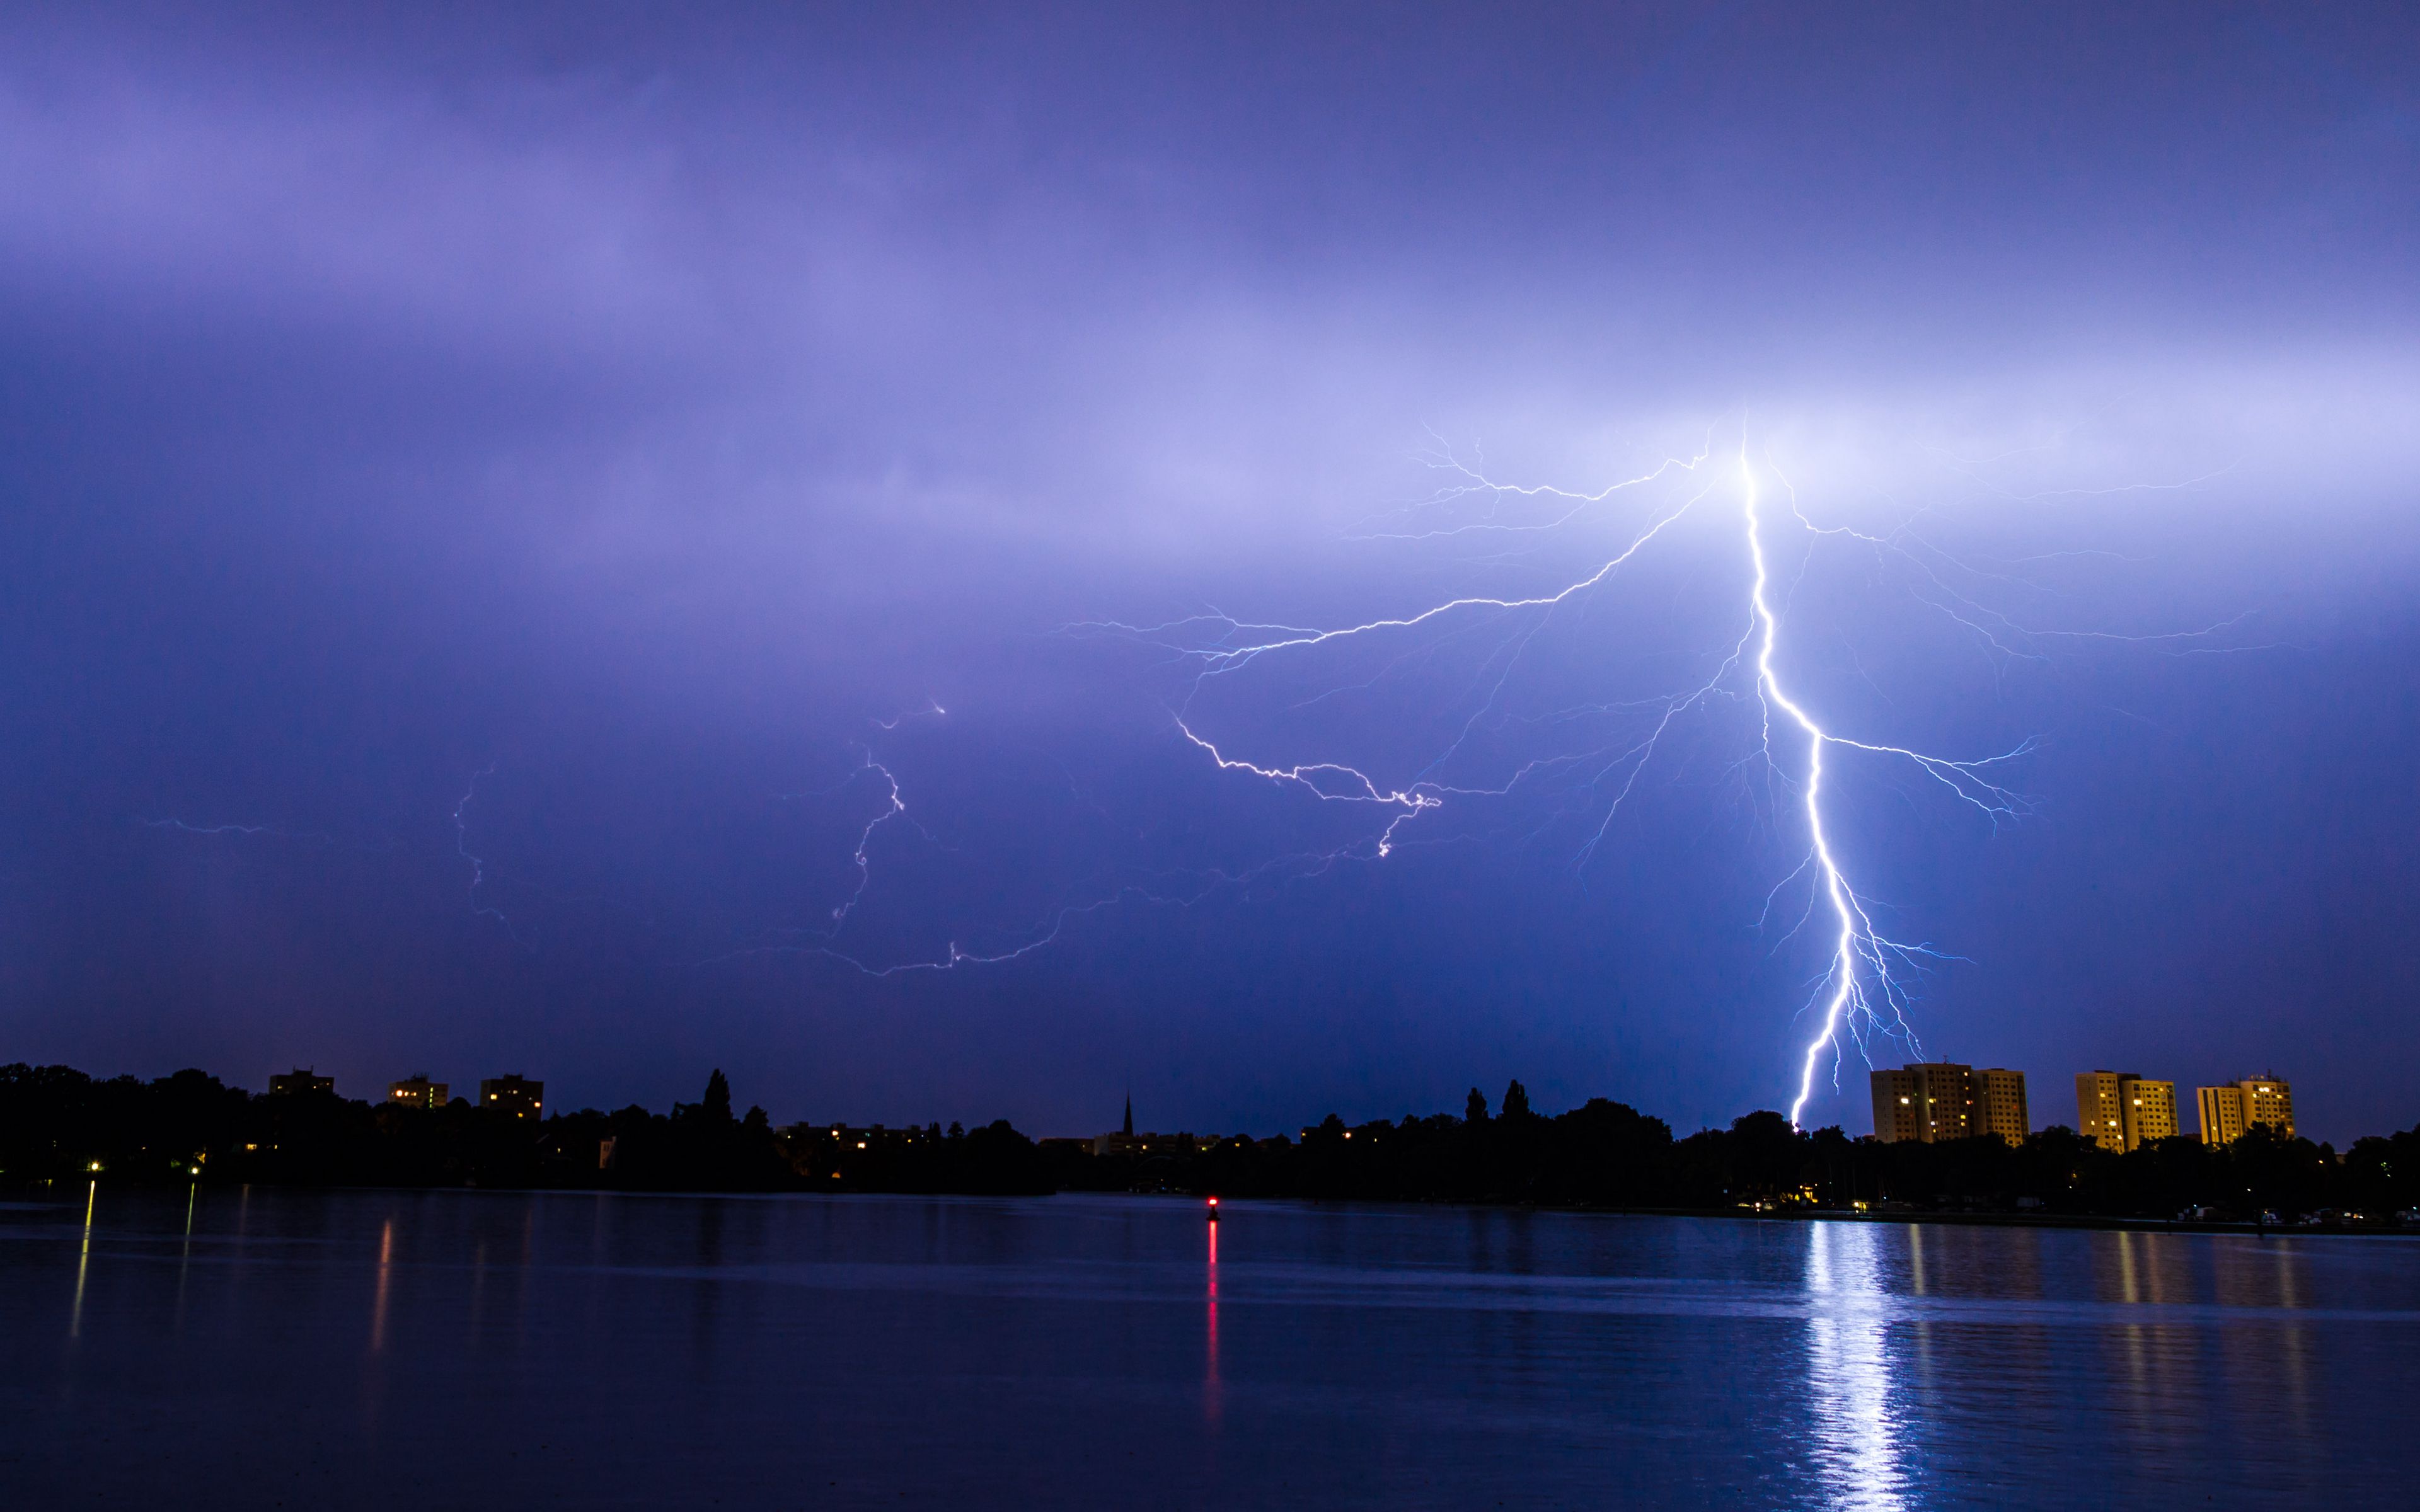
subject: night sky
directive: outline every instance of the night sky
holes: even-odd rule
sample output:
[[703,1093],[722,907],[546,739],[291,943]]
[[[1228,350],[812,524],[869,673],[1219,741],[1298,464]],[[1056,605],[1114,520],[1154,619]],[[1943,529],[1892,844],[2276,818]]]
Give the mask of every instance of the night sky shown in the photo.
[[[2023,810],[1995,822],[1903,763],[1838,757],[1835,838],[1891,931],[1944,952],[1908,1013],[1927,1055],[2028,1072],[2036,1124],[2072,1120],[2071,1073],[2102,1066],[2195,1084],[2273,1070],[2292,1079],[2304,1133],[2338,1140],[2420,1120],[2419,675],[2420,22],[2406,6],[1295,8],[9,8],[0,58],[0,1057],[153,1076],[195,1064],[248,1085],[302,1063],[368,1097],[396,1076],[543,1075],[559,1107],[693,1099],[713,1066],[780,1120],[1011,1119],[1038,1134],[1110,1128],[1129,1088],[1144,1126],[1252,1131],[1442,1109],[1519,1076],[1546,1109],[1608,1094],[1690,1128],[1790,1102],[1823,955],[1790,768],[1762,764],[1753,699],[1709,697],[1629,764],[1640,703],[1701,682],[1744,629],[1737,458],[1789,483],[1812,527],[1775,538],[1789,684],[1838,733],[1961,757],[2037,746],[1997,771]],[[1208,620],[1331,627],[1570,584],[1666,506],[1717,489],[1611,583],[1545,615],[1488,610],[1263,658],[1196,686]],[[1218,768],[1177,723],[1238,758],[1470,787],[1376,851],[1392,812]],[[1440,496],[1448,456],[1493,479],[1589,491],[1715,451],[1544,532],[1541,496]],[[1807,1118],[1867,1132],[1865,1071],[1854,1046]],[[1032,947],[1004,964],[879,972]]]

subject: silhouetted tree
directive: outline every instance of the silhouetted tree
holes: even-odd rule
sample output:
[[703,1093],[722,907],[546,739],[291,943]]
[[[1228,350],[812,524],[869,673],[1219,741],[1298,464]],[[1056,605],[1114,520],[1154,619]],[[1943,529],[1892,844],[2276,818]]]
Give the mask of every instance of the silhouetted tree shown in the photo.
[[703,1098],[701,1110],[706,1119],[715,1122],[729,1122],[732,1118],[732,1099],[728,1081],[723,1072],[719,1067],[711,1072]]
[[1512,1079],[1509,1084],[1502,1101],[1500,1117],[1508,1120],[1527,1119],[1532,1116],[1528,1097],[1523,1085],[1516,1079]]
[[2325,1205],[2325,1179],[2337,1169],[2332,1153],[2305,1139],[2287,1136],[2267,1124],[2255,1124],[2226,1148],[2226,1163],[2236,1184],[2246,1191],[2249,1205],[2288,1217]]
[[1672,1200],[1673,1142],[1668,1126],[1622,1103],[1598,1098],[1552,1120],[1556,1135],[1549,1159],[1545,1192],[1553,1200],[1633,1205],[1660,1204]]
[[2390,1212],[2420,1207],[2420,1125],[2387,1136],[2368,1136],[2356,1140],[2349,1150],[2343,1166],[2347,1200],[2358,1208]]
[[1487,1121],[1489,1116],[1487,1101],[1480,1090],[1474,1087],[1469,1091],[1466,1099],[1465,1119],[1466,1122],[1476,1124]]

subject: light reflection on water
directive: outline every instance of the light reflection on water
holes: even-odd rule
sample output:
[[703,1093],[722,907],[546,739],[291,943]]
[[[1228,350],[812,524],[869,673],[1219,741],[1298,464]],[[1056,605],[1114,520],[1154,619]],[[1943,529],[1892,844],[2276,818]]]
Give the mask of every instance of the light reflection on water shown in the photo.
[[1203,1388],[1203,1408],[1205,1418],[1215,1425],[1220,1414],[1218,1314],[1218,1224],[1212,1221],[1204,1224],[1207,1233],[1205,1325],[1205,1360]]
[[1150,1199],[667,1198],[458,1193],[134,1192],[96,1184],[72,1204],[0,1214],[0,1454],[15,1504],[256,1505],[260,1486],[332,1505],[381,1500],[387,1466],[412,1466],[416,1493],[439,1499],[621,1505],[1463,1506],[1466,1505],[2071,1506],[2080,1480],[2133,1504],[2396,1504],[2413,1475],[2412,1348],[2420,1342],[2420,1244],[2397,1241],[1674,1219],[1229,1202],[1214,1226],[1195,1204]]
[[88,1182],[78,1246],[74,1299],[70,1308],[69,1329],[70,1337],[80,1336],[85,1297],[90,1259],[94,1220],[98,1196],[99,1181]]
[[1859,1225],[1817,1224],[1807,1234],[1807,1284],[1810,1304],[1807,1348],[1807,1381],[1814,1412],[1815,1460],[1835,1506],[1894,1512],[1904,1506],[1886,1327],[1889,1314],[1879,1255],[1880,1244],[1907,1231]]

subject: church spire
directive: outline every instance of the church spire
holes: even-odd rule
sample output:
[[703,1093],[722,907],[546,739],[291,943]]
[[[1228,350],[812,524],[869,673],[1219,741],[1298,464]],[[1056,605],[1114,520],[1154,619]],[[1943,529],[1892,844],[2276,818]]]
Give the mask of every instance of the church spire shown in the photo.
[[1130,1092],[1125,1099],[1123,1127],[1124,1135],[1130,1137],[1135,1134]]

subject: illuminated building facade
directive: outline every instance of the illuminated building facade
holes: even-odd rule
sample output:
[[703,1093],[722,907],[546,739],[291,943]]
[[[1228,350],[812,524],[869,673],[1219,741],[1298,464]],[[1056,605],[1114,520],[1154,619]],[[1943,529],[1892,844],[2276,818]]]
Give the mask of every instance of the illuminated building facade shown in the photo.
[[2295,1134],[2290,1089],[2286,1081],[2268,1075],[2220,1086],[2196,1088],[2201,1137],[2205,1145],[2223,1146],[2230,1143],[2257,1124],[2269,1126],[2289,1139]]
[[2244,1122],[2247,1130],[2254,1125],[2268,1125],[2288,1138],[2295,1135],[2290,1088],[2286,1082],[2269,1075],[2245,1079],[2235,1084],[2242,1099]]
[[2173,1137],[2179,1133],[2174,1082],[2143,1078],[2134,1073],[2096,1071],[2076,1075],[2078,1130],[2104,1149],[2120,1154],[2153,1140]]
[[2175,1137],[2179,1133],[2174,1082],[2135,1078],[2127,1085],[2122,1095],[2121,1119],[2127,1149],[2132,1149],[2157,1139]]
[[1869,1075],[1876,1138],[1884,1142],[1935,1142],[1990,1134],[2019,1145],[2031,1131],[2023,1072],[2003,1068],[1978,1069],[1961,1063],[1912,1063],[1899,1070],[1876,1070]]
[[271,1095],[299,1095],[310,1093],[333,1093],[334,1086],[333,1077],[317,1075],[313,1071],[297,1068],[287,1073],[272,1075],[270,1079],[269,1090]]
[[1929,1134],[1925,1112],[1931,1103],[1918,1067],[1911,1066],[1901,1071],[1875,1070],[1869,1074],[1873,1106],[1873,1130],[1876,1139],[1885,1143],[1927,1141]]
[[2003,1068],[1982,1068],[1971,1073],[1975,1093],[1972,1133],[1998,1136],[2012,1147],[2022,1145],[2031,1132],[2024,1072]]

